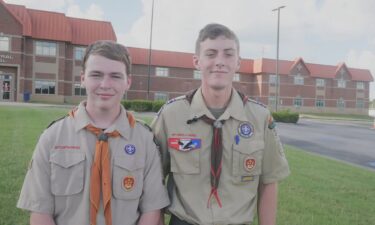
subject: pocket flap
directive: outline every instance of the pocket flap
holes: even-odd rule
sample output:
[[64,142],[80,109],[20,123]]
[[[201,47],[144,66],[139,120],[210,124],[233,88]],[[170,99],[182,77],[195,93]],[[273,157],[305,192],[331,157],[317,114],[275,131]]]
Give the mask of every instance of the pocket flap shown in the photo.
[[242,141],[241,139],[240,143],[236,144],[233,145],[233,149],[244,154],[250,154],[259,150],[263,149],[265,145],[263,140],[262,140]]
[[140,160],[138,160],[138,161],[133,158],[127,157],[118,157],[118,156],[114,158],[114,165],[130,171],[133,171],[142,168],[144,168],[144,162]]
[[65,168],[68,168],[79,163],[85,159],[85,157],[84,153],[80,152],[73,152],[63,151],[53,152],[50,158],[50,162],[58,165]]

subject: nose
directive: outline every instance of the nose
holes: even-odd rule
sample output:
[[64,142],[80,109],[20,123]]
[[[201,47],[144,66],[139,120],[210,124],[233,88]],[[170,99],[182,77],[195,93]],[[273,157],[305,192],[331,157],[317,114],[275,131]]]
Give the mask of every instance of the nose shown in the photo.
[[112,82],[112,80],[110,76],[106,75],[104,75],[102,81],[101,79],[100,87],[103,88],[111,88]]
[[215,60],[215,66],[219,68],[222,68],[224,65],[224,57],[222,55],[218,55]]

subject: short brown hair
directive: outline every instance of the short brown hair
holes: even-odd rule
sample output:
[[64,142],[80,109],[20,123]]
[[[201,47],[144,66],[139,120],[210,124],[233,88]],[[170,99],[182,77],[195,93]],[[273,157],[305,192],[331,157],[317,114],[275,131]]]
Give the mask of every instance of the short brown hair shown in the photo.
[[199,54],[200,48],[200,43],[204,41],[208,38],[212,40],[215,39],[220,36],[224,36],[227,38],[235,41],[239,52],[240,49],[239,40],[235,33],[227,27],[221,24],[212,23],[205,26],[205,27],[200,30],[198,38],[196,41],[195,52],[197,54]]
[[129,52],[126,47],[120,44],[113,41],[105,40],[99,40],[89,45],[86,49],[85,55],[84,55],[82,67],[83,71],[85,71],[85,65],[90,55],[99,55],[107,58],[113,60],[122,62],[125,66],[127,75],[130,76],[131,74],[131,60]]

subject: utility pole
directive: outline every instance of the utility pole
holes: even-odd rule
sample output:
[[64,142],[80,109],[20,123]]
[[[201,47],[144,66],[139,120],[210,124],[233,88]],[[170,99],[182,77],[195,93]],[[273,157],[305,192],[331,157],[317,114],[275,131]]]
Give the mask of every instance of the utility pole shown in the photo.
[[152,0],[152,6],[151,17],[150,34],[149,47],[148,64],[148,72],[147,89],[147,100],[151,99],[150,98],[150,86],[151,68],[152,50],[152,41],[153,27],[153,23],[154,5],[154,0]]
[[276,100],[275,109],[276,113],[278,111],[279,97],[280,82],[278,81],[280,80],[279,77],[279,36],[280,18],[280,10],[283,8],[285,8],[285,6],[279,6],[279,7],[272,10],[273,11],[277,11],[278,16],[277,23],[277,36],[276,59]]

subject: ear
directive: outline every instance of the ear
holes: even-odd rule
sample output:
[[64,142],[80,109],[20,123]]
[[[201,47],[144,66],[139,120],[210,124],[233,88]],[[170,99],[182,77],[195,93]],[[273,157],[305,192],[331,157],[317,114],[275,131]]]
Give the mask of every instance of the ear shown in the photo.
[[193,63],[194,67],[198,70],[200,70],[199,59],[199,55],[198,57],[195,53],[193,56]]
[[239,55],[237,67],[236,71],[239,71],[241,64],[241,58]]
[[82,70],[80,74],[81,80],[81,86],[84,87],[85,87],[84,82],[85,84],[85,75],[83,71]]
[[130,75],[127,75],[127,90],[129,90],[131,86],[132,80]]

